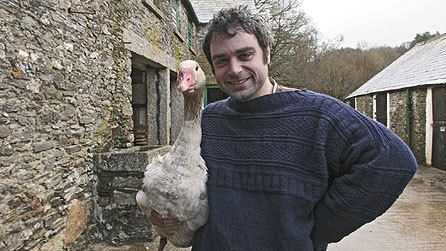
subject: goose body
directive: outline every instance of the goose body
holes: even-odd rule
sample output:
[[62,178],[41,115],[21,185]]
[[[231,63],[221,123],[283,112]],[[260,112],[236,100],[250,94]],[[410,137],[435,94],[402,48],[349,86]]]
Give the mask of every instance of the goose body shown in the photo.
[[180,64],[178,79],[178,89],[182,92],[184,99],[184,120],[179,134],[169,153],[154,158],[146,168],[142,186],[136,197],[137,204],[148,218],[152,210],[163,216],[170,216],[176,218],[180,223],[177,228],[167,230],[156,227],[155,229],[161,237],[165,237],[173,244],[178,247],[187,247],[191,245],[194,232],[206,222],[208,214],[208,207],[206,190],[207,172],[205,162],[200,155],[201,129],[201,110],[205,81],[204,73],[196,61],[188,60]]

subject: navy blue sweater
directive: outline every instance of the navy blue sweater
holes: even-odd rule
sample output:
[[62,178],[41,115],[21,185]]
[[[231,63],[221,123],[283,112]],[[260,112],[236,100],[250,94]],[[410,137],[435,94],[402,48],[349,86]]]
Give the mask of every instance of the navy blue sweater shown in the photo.
[[196,232],[192,250],[324,250],[329,243],[338,241],[364,224],[371,221],[386,211],[401,193],[416,171],[416,162],[409,148],[391,131],[379,123],[368,118],[336,99],[305,90],[269,94],[244,103],[229,99],[208,105],[202,115],[202,154],[209,171],[208,184],[209,218],[206,224]]

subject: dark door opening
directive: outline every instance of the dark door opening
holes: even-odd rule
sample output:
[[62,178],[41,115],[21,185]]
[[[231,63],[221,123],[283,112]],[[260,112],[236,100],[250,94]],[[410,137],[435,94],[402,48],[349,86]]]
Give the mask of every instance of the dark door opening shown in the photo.
[[433,112],[433,133],[432,166],[445,170],[446,170],[446,87],[441,87],[439,88],[435,88],[432,90]]
[[212,103],[219,100],[225,99],[229,96],[218,87],[216,86],[208,86],[206,89],[206,96],[205,105]]
[[382,123],[383,125],[388,126],[387,123],[387,94],[385,93],[381,94],[377,94],[376,97],[376,120]]
[[356,100],[355,98],[351,98],[347,100],[346,99],[346,103],[354,109],[355,109],[356,105]]

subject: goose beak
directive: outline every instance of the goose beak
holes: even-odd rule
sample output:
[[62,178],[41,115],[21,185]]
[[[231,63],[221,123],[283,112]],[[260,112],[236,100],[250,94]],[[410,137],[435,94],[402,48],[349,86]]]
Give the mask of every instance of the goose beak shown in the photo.
[[196,84],[195,75],[192,69],[182,69],[184,70],[180,70],[179,73],[177,85],[177,89],[181,92],[183,93],[188,92],[193,92],[194,88]]

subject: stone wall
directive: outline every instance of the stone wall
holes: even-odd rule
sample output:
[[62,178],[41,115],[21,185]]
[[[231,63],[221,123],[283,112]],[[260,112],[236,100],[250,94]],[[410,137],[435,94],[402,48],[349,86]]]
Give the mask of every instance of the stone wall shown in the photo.
[[411,144],[411,148],[416,158],[418,163],[425,164],[426,162],[425,146],[426,142],[426,97],[427,93],[426,89],[413,89],[411,93],[412,97],[412,117]]
[[[164,1],[155,14],[148,1],[132,0],[128,1],[70,0],[11,0],[0,2],[0,165],[1,169],[0,176],[0,250],[28,249],[42,246],[65,246],[74,243],[81,236],[102,237],[94,226],[102,219],[98,215],[97,197],[94,184],[109,176],[93,165],[93,155],[133,146],[131,92],[131,78],[132,54],[145,58],[149,64],[163,72],[162,93],[163,100],[170,100],[169,89],[179,60],[194,57],[193,52],[180,37],[187,37],[187,28],[175,32],[172,26],[172,9],[168,0]],[[161,104],[162,144],[168,143],[170,128],[178,126],[179,121],[170,124],[168,101]],[[129,202],[130,198],[113,192],[112,200],[120,205]],[[186,10],[183,5],[181,17],[183,23],[187,19]],[[170,101],[180,107],[180,97]],[[116,171],[119,178],[126,171]],[[118,178],[113,184],[122,182]]]
[[170,146],[153,149],[149,149],[146,147],[137,147],[127,150],[111,153],[99,154],[95,156],[94,164],[97,171],[97,176],[94,183],[95,197],[95,216],[97,223],[92,226],[90,230],[91,234],[87,237],[93,238],[95,243],[99,240],[104,244],[117,245],[125,243],[141,243],[148,242],[152,240],[150,224],[143,214],[138,208],[135,201],[136,192],[140,189],[145,168],[157,154],[163,155],[170,150]]
[[[409,145],[419,163],[425,163],[425,141],[426,130],[425,126],[426,120],[426,89],[413,89],[409,90],[403,90],[392,92],[390,94],[390,108],[389,112],[390,116],[390,123],[389,128],[392,130]],[[373,107],[372,96],[362,96],[356,98],[357,109],[372,118]]]
[[372,118],[373,118],[373,97],[371,96],[358,96],[360,97],[356,97],[356,109],[360,112]]
[[390,115],[390,123],[389,128],[393,130],[397,134],[408,144],[409,143],[408,126],[408,118],[407,93],[403,91],[394,92],[390,93],[390,109],[389,113]]

